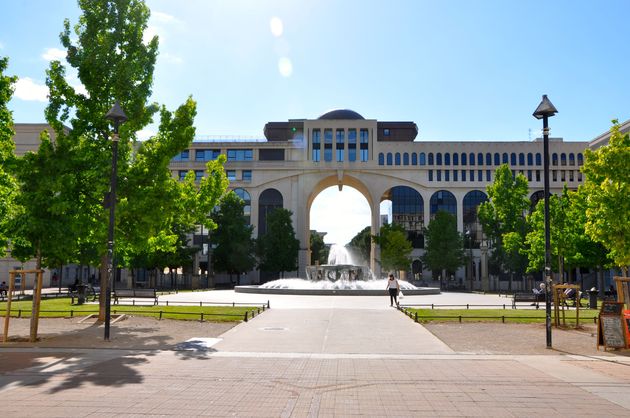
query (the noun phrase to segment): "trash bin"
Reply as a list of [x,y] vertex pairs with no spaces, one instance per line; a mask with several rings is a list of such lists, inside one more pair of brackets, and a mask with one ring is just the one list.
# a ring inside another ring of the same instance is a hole
[[589,291],[588,290],[589,296],[589,308],[592,309],[597,309],[598,297],[598,291],[593,289]]
[[79,284],[76,286],[77,290],[77,305],[81,305],[85,303],[86,292],[87,286],[83,284]]

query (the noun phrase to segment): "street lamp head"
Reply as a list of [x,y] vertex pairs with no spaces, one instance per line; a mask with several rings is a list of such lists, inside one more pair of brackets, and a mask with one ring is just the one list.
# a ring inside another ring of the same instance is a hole
[[547,95],[543,95],[542,100],[533,114],[534,117],[538,119],[542,119],[545,117],[549,117],[554,116],[557,112],[557,110],[547,97]]
[[116,101],[112,107],[105,116],[106,119],[113,121],[115,133],[118,133],[118,129],[119,125],[127,121],[127,117],[120,105],[119,101]]

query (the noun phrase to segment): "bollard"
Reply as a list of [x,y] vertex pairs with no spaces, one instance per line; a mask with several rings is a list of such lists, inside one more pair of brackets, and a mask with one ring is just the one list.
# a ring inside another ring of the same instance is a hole
[[270,309],[270,301],[268,300],[267,304],[267,308]]
[[73,310],[71,310],[70,313],[71,319],[73,316]]
[[248,313],[249,312],[245,311],[244,318],[244,322],[248,322]]
[[199,305],[201,307],[202,307],[202,303],[200,300]]
[[18,318],[22,318],[21,317],[22,310],[20,308],[18,311]]
[[204,314],[202,311],[201,316],[201,322],[205,321],[204,320]]
[[505,316],[502,316],[502,323],[505,323]]
[[163,312],[164,311],[159,311],[159,320],[162,320]]
[[235,302],[234,303],[233,301],[232,306],[235,307]]
[[132,299],[132,306],[135,306],[135,299]]
[[467,310],[469,310],[469,304],[467,304],[466,307]]
[[462,317],[460,314],[459,319],[459,323],[463,322],[462,321]]
[[506,309],[506,305],[504,303],[503,305],[503,309],[505,310]]
[[169,302],[167,299],[166,304],[167,308],[169,306]]
[[431,307],[432,311],[434,309],[434,305],[432,302]]

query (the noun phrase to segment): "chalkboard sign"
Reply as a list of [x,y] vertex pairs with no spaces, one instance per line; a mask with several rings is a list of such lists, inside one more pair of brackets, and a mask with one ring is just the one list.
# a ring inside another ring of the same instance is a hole
[[600,316],[600,321],[604,345],[605,347],[618,348],[625,348],[626,346],[624,333],[625,333],[623,320],[621,316]]
[[623,303],[619,302],[603,301],[601,309],[600,314],[605,315],[621,315],[621,314],[623,307]]

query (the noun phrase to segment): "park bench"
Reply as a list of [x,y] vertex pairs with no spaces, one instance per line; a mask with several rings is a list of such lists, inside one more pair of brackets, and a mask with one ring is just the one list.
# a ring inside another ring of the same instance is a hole
[[[85,289],[85,300],[88,301],[91,297],[91,301],[93,302],[100,298],[100,287],[94,287],[88,284]],[[78,299],[78,291],[69,289],[68,294],[71,298],[71,304],[74,304],[75,298]]]
[[158,305],[158,297],[156,289],[117,289],[113,291],[114,304],[118,304],[118,298],[131,298],[135,299],[146,298],[154,300],[154,305]]
[[530,293],[515,293],[512,298],[512,309],[516,309],[516,302],[526,302],[531,304],[535,304],[537,310],[539,307],[539,302],[544,300],[545,296],[545,293],[536,294],[532,292]]

